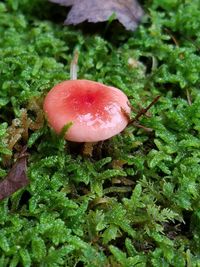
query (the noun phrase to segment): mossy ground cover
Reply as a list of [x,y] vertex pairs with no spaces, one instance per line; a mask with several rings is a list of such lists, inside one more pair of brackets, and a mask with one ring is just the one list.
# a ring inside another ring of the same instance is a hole
[[[185,267],[200,266],[200,134],[200,95],[199,91],[200,55],[200,0],[155,0],[142,2],[146,15],[143,22],[135,33],[128,32],[117,26],[103,24],[98,30],[90,32],[85,27],[62,27],[63,9],[45,1],[35,0],[7,0],[0,3],[0,177],[4,177],[11,167],[20,148],[27,144],[29,156],[27,173],[31,183],[0,203],[0,267],[31,266],[88,266],[92,267],[117,266],[165,266]],[[105,142],[96,145],[92,155],[84,155],[81,146],[70,143],[55,135],[42,119],[40,105],[45,95],[56,83],[69,78],[69,67],[75,47],[79,52],[79,78],[90,79],[121,88],[128,96],[132,105],[138,109],[149,104],[157,95],[161,96],[159,102],[151,108],[151,116],[141,118],[140,123],[146,127],[151,128],[151,132],[130,125],[123,133]]]

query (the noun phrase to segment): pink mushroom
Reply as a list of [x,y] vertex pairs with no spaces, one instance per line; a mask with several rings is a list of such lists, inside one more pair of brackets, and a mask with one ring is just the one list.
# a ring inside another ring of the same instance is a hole
[[108,139],[122,131],[128,125],[128,117],[124,114],[130,114],[130,108],[127,96],[119,89],[96,82],[88,80],[68,80],[60,83],[53,87],[47,95],[44,101],[44,111],[51,127],[52,127],[58,135],[66,124],[72,122],[72,126],[70,127],[65,135],[65,139],[76,142],[95,142]]

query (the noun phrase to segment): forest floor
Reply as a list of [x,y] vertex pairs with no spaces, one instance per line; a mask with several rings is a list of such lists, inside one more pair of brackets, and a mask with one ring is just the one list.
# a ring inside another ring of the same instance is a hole
[[[161,267],[191,267],[200,266],[200,90],[200,0],[187,1],[167,0],[140,1],[145,13],[144,19],[135,32],[127,31],[115,21],[111,23],[91,24],[84,23],[77,26],[63,26],[67,9],[43,0],[7,0],[0,3],[0,176],[2,181],[11,169],[22,148],[27,145],[27,176],[30,184],[0,202],[0,267],[34,266],[49,267],[65,266],[114,267],[152,266]],[[73,144],[56,135],[44,119],[42,108],[43,99],[49,90],[56,84],[70,78],[70,65],[75,49],[79,51],[78,78],[96,81],[119,88],[128,96],[131,104],[136,110],[131,114],[133,118],[141,108],[147,107],[158,94],[160,99],[139,122],[145,127],[140,128],[130,125],[120,134],[108,140],[94,145],[92,152],[81,144]]]

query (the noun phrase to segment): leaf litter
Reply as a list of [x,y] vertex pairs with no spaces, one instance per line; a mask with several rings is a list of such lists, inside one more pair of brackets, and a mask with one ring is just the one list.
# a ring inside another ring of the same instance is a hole
[[114,18],[119,20],[122,25],[128,30],[134,30],[136,29],[144,14],[144,12],[139,3],[135,0],[77,0],[48,0],[51,2],[59,4],[65,6],[72,6],[72,7],[64,23],[64,24],[68,25],[72,24],[75,25],[86,21],[95,23],[109,20],[110,18],[114,16]]
[[23,148],[19,156],[7,175],[0,183],[0,200],[2,200],[12,195],[13,193],[27,185],[29,182],[28,178],[26,174],[27,163],[28,153],[26,152],[26,148],[27,147]]

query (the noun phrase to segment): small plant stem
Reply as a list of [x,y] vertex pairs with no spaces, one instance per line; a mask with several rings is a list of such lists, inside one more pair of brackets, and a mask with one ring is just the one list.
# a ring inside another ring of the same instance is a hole
[[78,64],[78,60],[79,54],[77,50],[75,50],[73,59],[72,60],[70,66],[70,79],[73,80],[77,80]]
[[189,105],[191,106],[192,104],[191,97],[189,92],[187,88],[186,90],[187,100]]

